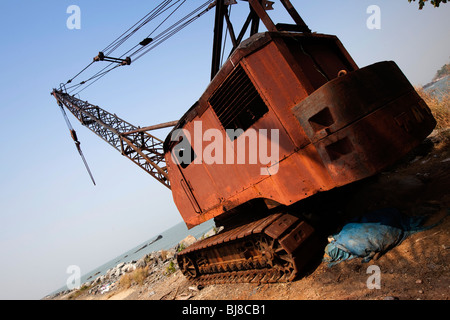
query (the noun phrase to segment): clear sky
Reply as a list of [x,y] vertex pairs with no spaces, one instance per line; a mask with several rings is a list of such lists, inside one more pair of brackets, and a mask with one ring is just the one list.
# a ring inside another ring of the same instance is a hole
[[[93,186],[71,139],[65,123],[50,91],[69,79],[89,63],[98,52],[152,9],[157,1],[127,0],[80,0],[2,0],[0,4],[1,60],[0,93],[2,100],[0,107],[1,152],[0,183],[0,299],[38,299],[64,285],[68,276],[66,270],[69,265],[78,265],[84,274],[182,221],[167,189],[69,116],[81,142],[81,146],[98,185]],[[394,60],[414,85],[427,84],[442,65],[450,61],[450,5],[443,4],[438,10],[428,4],[419,12],[417,3],[411,4],[406,0],[340,0],[325,0],[319,1],[291,0],[313,32],[336,34],[360,67],[384,60]],[[99,105],[136,125],[145,126],[179,119],[203,92],[209,82],[214,12],[212,11],[132,65],[114,71],[81,93],[82,98]],[[68,30],[66,22],[70,15],[65,10],[74,3],[81,8],[81,29]],[[369,30],[365,22],[370,16],[366,11],[371,4],[381,8],[381,30]],[[277,0],[274,11],[270,12],[276,22],[290,22]],[[245,2],[238,1],[232,12],[238,19],[247,8]],[[188,12],[204,0],[188,0],[185,5]],[[142,39],[153,26],[149,26],[140,38],[130,39],[129,48]],[[93,74],[88,72],[77,78],[82,80]],[[167,132],[155,132],[163,139]]]

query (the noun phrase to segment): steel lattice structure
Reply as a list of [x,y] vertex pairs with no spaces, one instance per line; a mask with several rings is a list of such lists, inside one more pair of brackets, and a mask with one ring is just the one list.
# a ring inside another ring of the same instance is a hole
[[92,131],[148,173],[160,182],[170,189],[170,182],[168,176],[163,149],[163,141],[157,138],[145,131],[129,123],[99,107],[82,100],[76,98],[60,90],[54,90],[52,93],[60,106],[64,106],[68,110],[80,121],[80,123]]

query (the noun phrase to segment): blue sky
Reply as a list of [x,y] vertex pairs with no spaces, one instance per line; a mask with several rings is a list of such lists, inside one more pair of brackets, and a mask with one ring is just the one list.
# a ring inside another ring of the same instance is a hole
[[[61,0],[3,0],[0,4],[1,59],[0,94],[2,98],[0,124],[2,150],[0,172],[0,299],[38,299],[65,284],[67,278],[66,269],[69,265],[79,265],[83,274],[182,221],[172,200],[171,192],[71,118],[85,155],[98,185],[92,185],[71,139],[64,121],[50,92],[53,88],[66,81],[87,65],[98,52],[153,8],[154,1],[122,0],[71,1]],[[322,1],[291,0],[313,32],[336,34],[360,67],[384,60],[395,60],[414,86],[427,83],[442,65],[450,61],[450,6],[444,4],[436,10],[428,4],[422,11],[405,0],[387,1],[364,0]],[[145,126],[179,119],[201,94],[209,82],[212,38],[213,10],[186,29],[132,65],[114,71],[81,93],[82,98],[99,105],[136,125]],[[81,8],[81,30],[69,30],[66,25],[68,6],[74,4]],[[366,8],[377,4],[381,10],[381,30],[368,30]],[[276,22],[290,22],[277,1],[275,11],[269,12]],[[232,13],[237,20],[242,19],[247,4],[239,1]],[[189,11],[204,1],[188,0],[184,6]],[[123,47],[132,47],[150,28]],[[93,72],[87,72],[76,80],[83,80]],[[163,139],[168,131],[154,133]]]

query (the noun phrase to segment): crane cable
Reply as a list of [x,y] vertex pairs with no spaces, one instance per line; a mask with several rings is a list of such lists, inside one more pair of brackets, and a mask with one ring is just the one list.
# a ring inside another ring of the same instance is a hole
[[[149,39],[151,35],[179,9],[187,0],[178,0],[171,4],[170,3],[174,0],[166,0],[155,8],[107,46],[104,50],[109,54],[110,54],[117,49],[136,32],[153,19],[174,6],[178,3],[182,2],[145,38]],[[209,0],[204,3],[182,18],[161,32],[152,39],[153,45],[138,56],[132,60],[135,62],[150,51],[158,46],[196,20],[211,9],[214,5],[214,0]],[[122,65],[118,64],[113,67],[108,69],[115,62],[112,62],[89,78],[75,85],[68,87],[68,90],[73,89],[68,93],[72,93],[88,82],[95,80],[75,94],[78,94],[99,80],[111,71]],[[142,46],[129,55],[132,57],[144,50],[146,46],[139,43],[119,57],[122,58],[140,45]],[[66,83],[70,83],[78,76],[92,65],[94,61],[93,61],[75,76]],[[199,13],[198,12],[205,7],[206,5],[208,7]]]
[[[112,62],[95,74],[95,75],[79,84],[68,88],[69,89],[73,88],[74,87],[78,87],[93,79],[97,78],[97,79],[76,93],[77,94],[81,93],[83,91],[92,85],[99,80],[108,73],[118,67],[122,66],[123,65],[119,64],[110,69],[106,71],[103,71],[112,65],[113,64],[115,64]],[[186,0],[182,0],[184,1],[162,22],[157,26],[147,38],[148,38],[177,10],[178,10],[181,5],[185,3]],[[119,57],[120,58],[124,57],[125,56],[134,49],[140,45],[139,43]],[[72,93],[77,90],[75,89],[71,91],[68,93]],[[179,2],[180,0],[175,3],[175,4]],[[110,54],[110,52],[107,53]]]
[[[148,14],[139,21],[141,21],[148,16],[149,17],[131,32],[118,41],[115,41],[101,52],[106,52],[106,55],[109,55],[119,47],[127,40],[145,25],[166,11],[175,5],[179,2],[182,1],[182,5],[186,0],[178,0],[174,3],[168,6],[172,0],[166,0],[166,2],[161,3],[158,7],[154,9]],[[126,31],[127,32],[138,24],[136,23],[135,25]],[[115,45],[114,42],[118,42]],[[152,14],[151,16],[148,15]]]
[[96,185],[94,178],[91,172],[83,153],[80,146],[81,144],[78,140],[76,133],[76,132],[73,128],[65,111],[61,102],[58,99],[58,104],[60,108],[67,125],[71,134],[71,136],[75,143],[77,149],[83,161],[89,175],[94,185]]
[[[211,9],[210,3],[214,1],[209,0],[204,3],[172,25],[153,38],[153,42],[157,42],[137,57],[134,60],[134,62],[162,43],[177,33],[196,20]],[[146,47],[141,47],[129,56],[132,57],[142,51]],[[198,12],[205,7],[206,6],[208,7],[199,13]]]
[[[153,9],[142,18],[136,23],[124,32],[106,47],[102,51],[109,55],[145,25],[158,16],[167,10],[174,5],[167,7],[173,0],[165,0]],[[66,82],[66,84],[69,84],[82,73],[90,67],[95,61],[93,61],[84,68],[73,77]],[[176,0],[175,5],[177,3],[183,0]],[[142,23],[139,25],[137,24]]]

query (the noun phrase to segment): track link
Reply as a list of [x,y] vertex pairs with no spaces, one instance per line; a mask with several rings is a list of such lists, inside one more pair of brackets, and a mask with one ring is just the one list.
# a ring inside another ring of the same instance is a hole
[[294,280],[302,268],[309,260],[313,254],[311,248],[314,244],[313,238],[314,230],[311,226],[297,217],[287,213],[275,213],[264,218],[218,234],[195,243],[178,254],[177,259],[180,269],[189,280],[201,284],[212,284],[246,282],[268,283],[277,282],[285,282]]

